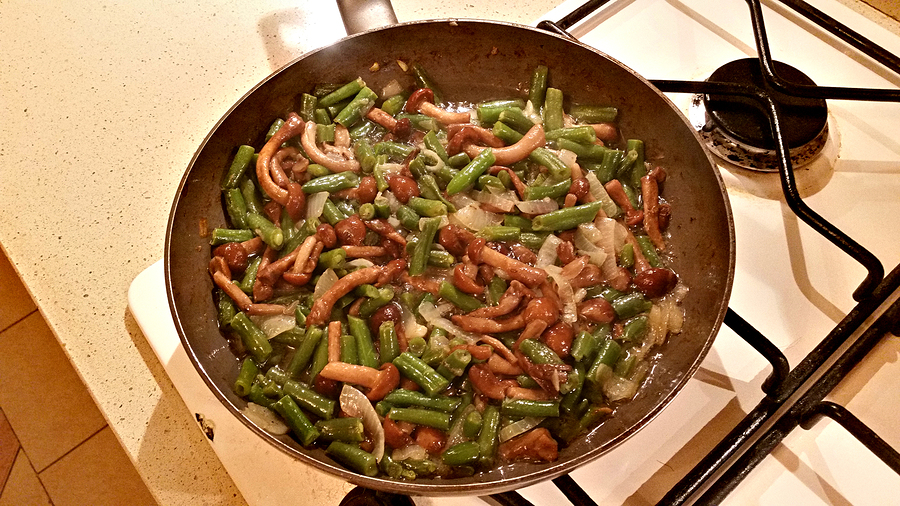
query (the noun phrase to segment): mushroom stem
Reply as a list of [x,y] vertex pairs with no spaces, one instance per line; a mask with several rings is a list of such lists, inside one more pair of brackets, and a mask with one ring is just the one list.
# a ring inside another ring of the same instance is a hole
[[[492,152],[495,158],[495,165],[509,166],[528,157],[531,152],[535,149],[546,144],[545,132],[542,125],[535,125],[516,143],[506,147],[498,148],[492,148]],[[472,144],[465,147],[465,151],[469,156],[473,158],[486,148],[482,146]]]
[[524,263],[509,257],[484,245],[481,252],[481,260],[485,263],[493,267],[501,269],[509,275],[510,277],[519,281],[530,287],[534,287],[540,284],[546,280],[548,276],[546,272],[542,269],[530,266]]
[[[266,143],[260,151],[257,161],[256,172],[262,190],[275,201],[282,205],[288,204],[288,190],[278,185],[272,178],[272,164],[276,153],[287,140],[303,132],[304,122],[297,114],[292,112],[288,116],[285,122]],[[315,123],[309,123],[312,127],[315,132]]]

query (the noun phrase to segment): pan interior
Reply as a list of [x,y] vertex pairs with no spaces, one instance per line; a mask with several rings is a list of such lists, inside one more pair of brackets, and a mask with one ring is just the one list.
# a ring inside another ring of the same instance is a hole
[[[734,257],[733,227],[728,203],[718,171],[685,118],[664,96],[634,72],[591,48],[530,27],[482,21],[441,20],[409,23],[360,34],[302,56],[255,87],[223,117],[201,145],[186,172],[173,205],[167,235],[165,258],[166,286],[175,323],[188,356],[215,395],[262,438],[301,460],[364,487],[418,495],[465,495],[505,491],[555,477],[608,451],[645,425],[675,396],[705,356],[721,323],[731,288]],[[197,232],[202,222],[209,230],[225,225],[218,183],[238,144],[259,146],[272,120],[298,109],[301,95],[320,83],[339,83],[362,77],[376,93],[395,78],[402,86],[413,86],[413,75],[401,67],[414,63],[422,65],[441,88],[445,100],[475,102],[479,100],[525,96],[533,68],[542,63],[550,68],[550,85],[565,91],[567,103],[613,104],[619,108],[619,126],[625,136],[645,140],[648,159],[667,169],[668,175],[662,196],[673,205],[667,261],[690,290],[683,304],[686,316],[684,330],[658,351],[652,372],[634,400],[617,408],[613,417],[560,452],[558,461],[549,464],[515,463],[467,478],[418,480],[406,482],[360,476],[336,464],[320,450],[307,450],[288,437],[272,437],[238,414],[246,402],[235,395],[231,387],[240,365],[218,330],[211,294],[214,287],[206,270],[210,254],[208,239]]]

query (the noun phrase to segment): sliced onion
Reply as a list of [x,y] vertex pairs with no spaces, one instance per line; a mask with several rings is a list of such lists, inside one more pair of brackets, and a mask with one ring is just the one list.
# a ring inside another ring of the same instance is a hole
[[260,428],[273,435],[283,435],[289,433],[289,428],[279,416],[278,414],[264,406],[250,402],[247,406],[242,409],[241,413],[245,416],[252,422]]
[[315,299],[321,298],[339,279],[334,270],[329,268],[320,276],[315,286],[313,295]]
[[586,179],[588,180],[590,187],[589,191],[595,200],[601,202],[601,207],[605,214],[610,217],[615,217],[620,213],[620,209],[611,198],[606,191],[604,186],[592,171],[587,171]]
[[616,261],[618,249],[615,244],[615,229],[617,222],[610,218],[601,218],[595,220],[593,224],[589,223],[579,225],[579,232],[585,235],[586,239],[606,251],[607,257],[600,266],[601,272],[606,279],[612,279],[618,275],[617,265]]
[[458,209],[461,209],[469,205],[475,204],[476,202],[473,198],[468,195],[469,192],[462,193],[458,193],[451,196],[447,199]]
[[577,306],[575,300],[575,292],[570,282],[562,273],[562,268],[554,265],[548,265],[543,268],[557,285],[557,291],[560,301],[563,305],[562,312],[560,317],[562,321],[571,324],[577,322]]
[[540,107],[533,104],[530,100],[526,102],[526,106],[523,110],[523,114],[535,124],[543,124],[543,119],[538,109]]
[[516,200],[512,200],[506,196],[507,191],[503,194],[496,194],[489,191],[481,191],[475,193],[475,197],[478,202],[490,205],[504,212],[508,212],[512,211],[516,204],[517,198]]
[[504,219],[501,214],[489,212],[482,209],[475,204],[471,204],[459,209],[450,217],[449,222],[461,225],[473,231],[479,231],[488,226],[493,226],[500,225]]
[[516,205],[521,212],[527,214],[544,214],[559,209],[559,204],[554,200],[546,197],[542,200],[532,200],[517,202]]
[[258,315],[250,316],[250,318],[266,335],[268,340],[279,334],[296,326],[296,319],[292,312],[289,314],[265,315]]
[[589,257],[591,262],[599,267],[602,266],[608,256],[606,252],[598,246],[589,240],[580,227],[575,234],[574,241],[574,245],[578,252]]
[[453,323],[448,319],[443,317],[438,309],[433,303],[425,301],[420,304],[418,310],[419,314],[426,320],[427,324],[433,327],[441,328],[454,336],[460,337],[471,343],[475,343],[480,337],[470,332],[465,331]]
[[311,194],[307,201],[307,214],[306,218],[310,220],[318,218],[322,214],[326,200],[328,199],[329,193],[324,191]]
[[637,391],[639,384],[616,375],[611,375],[602,383],[602,389],[604,394],[610,402],[614,402],[620,400],[633,398]]
[[384,444],[385,440],[384,431],[381,420],[375,410],[371,403],[361,391],[347,384],[344,384],[339,398],[340,409],[352,417],[357,417],[361,418],[365,430],[372,437],[374,446],[372,453],[379,463],[384,453]]
[[391,454],[391,459],[395,461],[412,460],[424,460],[428,458],[428,452],[423,448],[415,443],[411,443],[403,447],[393,450]]
[[403,86],[395,79],[393,79],[385,85],[382,89],[381,97],[392,97],[390,96],[398,95],[404,91]]
[[577,162],[576,163],[577,155],[573,152],[566,149],[561,149],[556,153],[560,159],[565,165],[571,169],[575,167]]
[[447,439],[445,444],[445,448],[450,448],[469,439],[464,435],[464,424],[463,422],[470,413],[476,410],[474,404],[469,404],[464,408],[463,412],[458,415],[457,420],[451,427],[451,429],[448,433]]
[[406,338],[409,339],[416,337],[425,337],[428,331],[427,327],[418,323],[413,312],[408,309],[405,305],[401,305],[402,315],[402,324]]
[[503,442],[530,430],[540,424],[544,419],[544,417],[535,417],[527,416],[523,418],[508,424],[500,429],[498,435],[499,441]]
[[347,265],[357,268],[364,268],[371,267],[375,265],[373,261],[363,258],[357,258],[347,262]]
[[535,267],[541,268],[550,265],[555,265],[558,255],[557,256],[558,247],[563,241],[554,234],[550,234],[545,239],[537,254],[537,258],[535,262]]

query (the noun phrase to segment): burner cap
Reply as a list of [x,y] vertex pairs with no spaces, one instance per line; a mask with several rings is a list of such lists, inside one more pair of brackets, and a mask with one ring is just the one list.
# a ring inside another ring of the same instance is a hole
[[[707,114],[716,126],[735,139],[756,148],[771,150],[775,148],[775,142],[770,130],[767,112],[751,97],[720,95],[705,95],[703,99]],[[827,124],[827,107],[824,99],[819,99],[790,96],[770,89],[769,94],[780,107],[783,133],[790,149],[801,147],[816,139],[823,131]],[[730,62],[719,68],[709,77],[708,81],[755,85],[760,87],[764,85],[759,62],[755,57]],[[786,64],[774,62],[775,73],[785,80],[797,84],[816,85],[811,79],[800,71]]]

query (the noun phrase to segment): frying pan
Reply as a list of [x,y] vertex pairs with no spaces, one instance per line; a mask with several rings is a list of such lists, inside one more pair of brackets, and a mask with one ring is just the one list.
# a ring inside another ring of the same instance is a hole
[[[651,421],[675,396],[703,360],[722,322],[732,286],[734,263],[734,232],[730,208],[718,170],[693,129],[676,107],[645,79],[612,58],[578,42],[526,26],[477,20],[437,20],[399,24],[355,34],[327,47],[304,54],[257,85],[226,113],[203,141],[187,169],[174,200],[168,225],[164,261],[167,295],[175,325],[188,356],[214,395],[254,433],[284,452],[323,471],[363,487],[410,495],[480,495],[511,490],[564,474],[614,448]],[[396,78],[404,86],[413,86],[413,79],[396,61],[421,64],[441,88],[446,100],[467,102],[525,95],[532,70],[540,63],[550,68],[551,86],[562,89],[571,103],[613,104],[619,108],[619,126],[624,135],[645,140],[648,159],[668,169],[663,195],[673,205],[667,261],[689,290],[683,302],[685,321],[682,332],[660,348],[653,359],[653,368],[633,400],[617,408],[605,422],[560,451],[558,460],[551,463],[514,463],[464,478],[401,481],[357,475],[331,460],[321,449],[306,449],[289,437],[267,434],[239,412],[246,402],[231,391],[240,364],[219,331],[211,293],[214,287],[206,270],[210,254],[209,240],[197,231],[202,222],[210,229],[226,225],[218,182],[239,144],[261,146],[271,121],[299,108],[300,96],[318,83],[347,82],[361,75],[374,91]],[[368,70],[377,62],[381,70]]]

